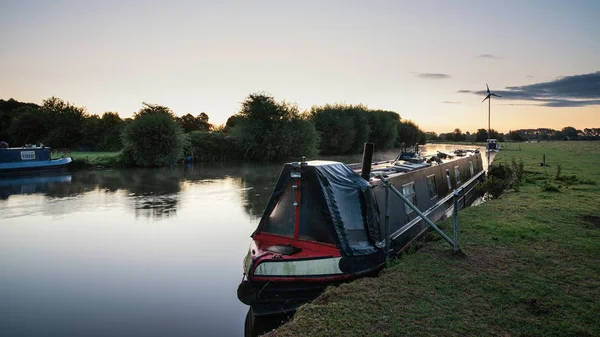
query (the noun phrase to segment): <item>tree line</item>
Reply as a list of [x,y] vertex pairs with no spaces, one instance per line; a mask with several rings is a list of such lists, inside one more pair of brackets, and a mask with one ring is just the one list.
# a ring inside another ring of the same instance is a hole
[[600,128],[586,128],[579,130],[571,126],[567,126],[559,130],[545,128],[512,130],[507,133],[499,133],[496,129],[491,129],[489,138],[487,129],[479,129],[474,133],[467,132],[463,133],[458,127],[453,132],[436,134],[435,132],[426,132],[425,134],[427,141],[447,141],[486,142],[488,138],[495,139],[501,142],[506,141],[520,142],[521,141],[578,140],[600,140]]
[[0,141],[6,141],[13,146],[42,143],[55,148],[101,151],[121,151],[121,157],[125,165],[150,166],[161,166],[170,164],[189,156],[199,161],[209,161],[239,159],[258,161],[285,160],[304,156],[348,154],[359,153],[365,141],[375,142],[376,149],[383,150],[404,144],[425,143],[426,135],[414,122],[402,119],[397,112],[371,109],[363,105],[330,104],[322,106],[313,106],[310,110],[301,112],[296,104],[280,101],[265,93],[253,93],[246,97],[237,113],[230,117],[224,125],[216,126],[209,123],[209,116],[203,112],[196,116],[189,113],[178,118],[168,107],[144,103],[141,109],[130,118],[122,119],[117,112],[106,112],[100,116],[88,113],[84,107],[78,107],[55,97],[44,100],[41,105],[10,100],[0,100]]

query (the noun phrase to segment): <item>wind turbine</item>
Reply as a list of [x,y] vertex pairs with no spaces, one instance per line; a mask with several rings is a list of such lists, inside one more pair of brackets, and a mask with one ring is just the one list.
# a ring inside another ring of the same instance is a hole
[[491,92],[490,91],[488,84],[486,83],[487,92],[487,96],[482,100],[482,104],[485,100],[488,100],[488,139],[492,138],[491,137],[490,119],[491,103],[491,96],[500,97],[502,97]]

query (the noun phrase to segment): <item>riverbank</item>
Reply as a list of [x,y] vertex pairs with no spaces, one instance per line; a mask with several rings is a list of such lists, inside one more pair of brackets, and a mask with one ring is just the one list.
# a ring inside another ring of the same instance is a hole
[[[523,143],[517,148],[501,150],[495,162],[510,161],[513,157],[524,161],[526,171],[523,185],[504,193],[501,198],[461,211],[459,216],[460,230],[459,242],[464,256],[452,256],[450,246],[435,234],[428,234],[425,241],[394,262],[376,278],[366,278],[328,290],[314,302],[299,309],[292,321],[268,335],[273,336],[331,336],[464,335],[600,335],[596,314],[600,309],[600,172],[596,159],[600,158],[600,142],[545,142],[539,143]],[[548,166],[540,166],[544,153]],[[451,220],[440,223],[448,229]]]
[[82,151],[74,151],[72,152],[61,152],[53,153],[52,159],[71,156],[73,161],[70,167],[80,169],[84,168],[97,167],[119,167],[119,156],[120,152],[94,152],[90,151],[86,152]]

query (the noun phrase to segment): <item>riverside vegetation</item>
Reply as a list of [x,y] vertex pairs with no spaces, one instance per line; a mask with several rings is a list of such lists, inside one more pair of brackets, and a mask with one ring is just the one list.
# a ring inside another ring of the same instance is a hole
[[[584,141],[580,142],[546,142],[505,146],[494,160],[512,167],[512,160],[523,163],[521,183],[512,178],[512,186],[497,198],[475,207],[467,208],[459,213],[459,244],[464,255],[452,255],[450,246],[435,233],[429,233],[375,278],[365,278],[337,287],[328,288],[317,300],[300,308],[291,322],[272,332],[268,336],[426,336],[488,335],[493,336],[599,336],[600,332],[597,315],[600,310],[600,172],[596,159],[600,157],[600,143]],[[442,228],[451,229],[452,218],[440,223]],[[540,166],[545,153],[547,166]]]
[[144,103],[141,109],[131,118],[121,119],[117,113],[107,112],[100,116],[88,114],[85,108],[76,106],[55,97],[44,100],[41,106],[35,104],[0,100],[0,140],[7,141],[14,146],[43,143],[54,148],[80,149],[80,151],[109,151],[114,153],[101,156],[74,153],[75,165],[98,164],[104,166],[131,166],[154,167],[171,165],[191,156],[196,161],[246,160],[253,161],[273,161],[314,156],[318,153],[327,155],[359,153],[365,141],[373,142],[378,150],[383,150],[398,147],[401,143],[412,144],[425,142],[425,133],[413,122],[401,119],[397,112],[371,109],[363,105],[345,105],[341,104],[314,106],[308,111],[301,112],[296,104],[277,101],[270,95],[263,93],[253,93],[242,102],[239,112],[229,118],[225,125],[217,126],[210,125],[208,114],[202,113],[195,117],[190,114],[178,117],[167,107]]

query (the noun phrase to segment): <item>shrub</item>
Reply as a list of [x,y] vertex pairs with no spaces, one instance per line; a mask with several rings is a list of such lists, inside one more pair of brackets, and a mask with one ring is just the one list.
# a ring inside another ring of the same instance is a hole
[[478,185],[478,189],[483,193],[487,194],[494,199],[499,198],[503,192],[506,186],[503,180],[496,177],[492,175],[489,175],[484,182]]
[[183,132],[179,126],[175,121],[175,117],[171,110],[166,107],[144,103],[144,107],[134,115],[134,120],[123,129],[122,134],[122,140],[126,150],[124,153],[130,155],[132,160],[137,166],[150,167],[164,166],[175,163],[182,156],[183,150],[186,140]]
[[547,181],[545,181],[542,186],[542,190],[544,191],[551,192],[560,192],[560,191],[559,187],[555,185],[551,182]]
[[512,161],[512,169],[514,173],[514,184],[518,185],[522,183],[523,181],[525,171],[524,168],[524,163],[522,159],[520,158],[518,162],[513,156]]
[[234,139],[230,136],[221,132],[214,132],[194,131],[189,134],[189,152],[193,155],[194,161],[200,161],[204,162],[228,160],[243,159],[242,154]]

